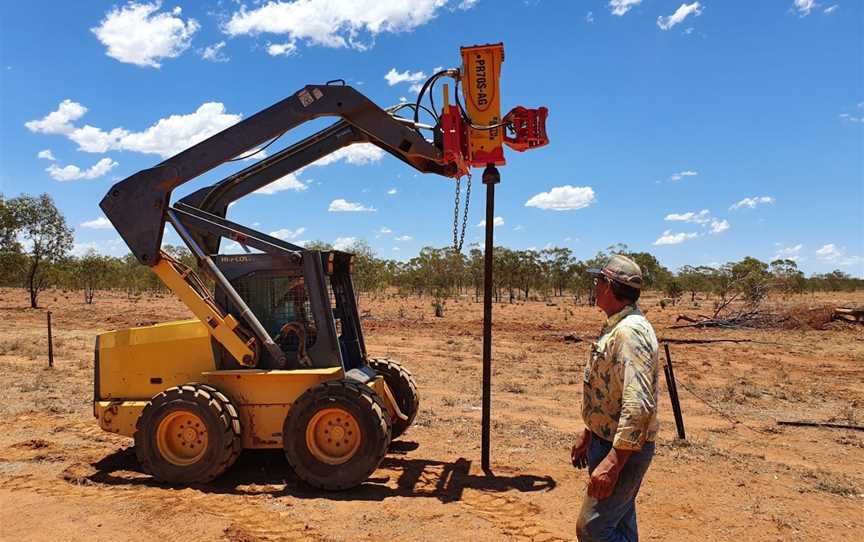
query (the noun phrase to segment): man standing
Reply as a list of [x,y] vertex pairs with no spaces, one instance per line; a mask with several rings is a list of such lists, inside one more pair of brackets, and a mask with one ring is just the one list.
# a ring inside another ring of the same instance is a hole
[[590,478],[577,525],[577,537],[582,542],[638,542],[635,500],[643,478],[654,454],[654,442],[658,430],[657,409],[658,387],[658,344],[653,328],[636,305],[643,283],[641,270],[635,262],[625,256],[615,255],[600,269],[589,270],[594,276],[596,303],[607,315],[607,320],[585,366],[583,384],[582,417],[586,427],[572,448],[571,459],[574,466],[581,469],[587,466]]

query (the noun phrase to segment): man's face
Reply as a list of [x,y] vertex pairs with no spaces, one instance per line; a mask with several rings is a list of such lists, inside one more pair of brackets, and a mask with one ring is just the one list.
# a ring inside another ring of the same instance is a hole
[[594,278],[594,282],[596,305],[603,310],[607,305],[608,296],[611,296],[611,288],[608,278],[602,275],[599,275]]

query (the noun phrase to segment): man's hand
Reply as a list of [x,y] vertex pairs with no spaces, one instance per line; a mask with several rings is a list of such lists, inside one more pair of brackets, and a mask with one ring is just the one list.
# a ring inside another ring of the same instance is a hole
[[580,436],[578,436],[571,450],[571,462],[573,466],[579,469],[587,467],[587,449],[590,442],[591,434],[587,427]]
[[619,450],[612,448],[608,454],[592,472],[587,490],[588,495],[598,500],[602,500],[608,497],[613,491],[617,482],[619,475],[632,451],[626,450]]

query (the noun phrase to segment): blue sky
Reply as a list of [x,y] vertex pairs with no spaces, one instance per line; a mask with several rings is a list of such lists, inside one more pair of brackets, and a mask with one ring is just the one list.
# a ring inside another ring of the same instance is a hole
[[[293,93],[305,85],[342,77],[383,107],[417,96],[411,84],[437,67],[458,67],[460,46],[501,41],[506,45],[502,77],[503,108],[548,106],[550,146],[523,154],[509,151],[497,193],[496,243],[515,248],[566,246],[583,259],[616,242],[654,253],[667,267],[722,263],[751,255],[767,261],[779,256],[795,258],[807,274],[838,269],[864,277],[864,3],[854,0],[669,1],[665,0],[527,1],[394,0],[246,2],[148,2],[135,4],[87,2],[4,2],[0,8],[0,190],[6,197],[49,192],[75,229],[77,252],[91,247],[116,256],[128,251],[111,227],[105,225],[97,203],[112,184]],[[416,173],[397,160],[360,146],[281,181],[273,194],[252,194],[231,207],[228,217],[293,241],[366,239],[381,257],[408,259],[423,246],[444,246],[452,241],[453,181]],[[477,170],[466,242],[482,238],[483,191]],[[222,167],[175,191],[177,197],[218,180],[245,164]],[[328,124],[319,120],[285,136],[268,153]]]

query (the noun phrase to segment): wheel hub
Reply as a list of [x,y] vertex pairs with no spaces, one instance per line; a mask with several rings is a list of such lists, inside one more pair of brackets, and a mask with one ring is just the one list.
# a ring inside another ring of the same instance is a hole
[[207,449],[208,437],[205,423],[198,415],[187,411],[178,411],[167,414],[159,423],[156,434],[156,446],[160,454],[169,462],[178,466],[185,466],[193,464],[201,459]]
[[332,465],[338,465],[346,462],[353,457],[359,448],[362,441],[358,422],[352,414],[341,408],[334,407],[321,410],[315,414],[308,424],[306,430],[306,439],[307,447],[312,455],[321,462]]

